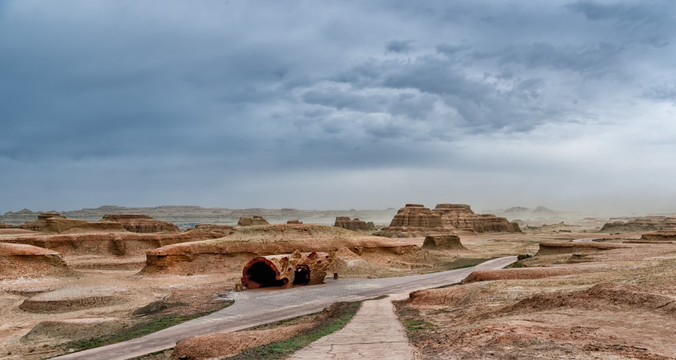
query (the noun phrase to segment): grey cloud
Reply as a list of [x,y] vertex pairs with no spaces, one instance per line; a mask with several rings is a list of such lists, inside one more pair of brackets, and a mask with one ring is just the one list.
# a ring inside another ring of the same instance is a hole
[[385,53],[409,53],[412,49],[412,41],[408,40],[392,40],[388,41],[385,47]]

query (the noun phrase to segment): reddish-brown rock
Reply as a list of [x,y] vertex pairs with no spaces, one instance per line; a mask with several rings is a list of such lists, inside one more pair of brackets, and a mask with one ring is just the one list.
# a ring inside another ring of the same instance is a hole
[[177,226],[169,222],[166,222],[154,219],[148,215],[142,214],[107,214],[102,217],[102,221],[116,222],[121,224],[127,231],[139,233],[177,232],[180,231]]
[[193,228],[188,231],[195,232],[208,232],[219,233],[225,236],[229,235],[234,232],[234,226],[224,225],[202,224],[198,224]]
[[252,218],[247,216],[243,216],[239,218],[238,225],[240,226],[244,226],[265,225],[269,225],[269,224],[263,217],[259,215],[256,215]]
[[303,253],[296,251],[291,254],[266,256],[253,258],[244,266],[242,274],[242,285],[250,289],[262,287],[276,287],[285,288],[294,285],[303,285],[322,284],[332,260],[328,253],[319,252]]
[[13,229],[18,227],[9,224],[1,223],[0,224],[0,229]]
[[375,230],[375,226],[373,222],[366,222],[357,218],[353,219],[346,217],[341,216],[336,218],[334,226],[350,230],[357,231],[368,231]]
[[379,231],[377,235],[389,237],[410,237],[423,236],[431,234],[447,232],[447,230],[443,227],[440,215],[421,205],[407,203],[405,207],[400,209],[391,222],[390,226],[384,228]]
[[461,204],[438,204],[433,211],[441,216],[443,226],[449,228],[465,231],[476,232],[480,233],[487,232],[522,232],[516,223],[510,223],[506,218],[497,216],[490,214],[483,214],[479,215],[474,213],[469,205]]
[[43,231],[47,225],[47,219],[54,218],[66,219],[66,217],[57,212],[49,211],[51,212],[44,212],[39,214],[37,219],[33,221],[27,222],[19,226],[20,228],[28,230],[37,231]]
[[288,219],[287,224],[293,224],[298,225],[303,224],[303,222],[299,220],[289,220]]
[[425,237],[422,247],[424,249],[428,249],[432,250],[436,249],[441,250],[467,250],[462,244],[459,237],[455,235],[431,235]]

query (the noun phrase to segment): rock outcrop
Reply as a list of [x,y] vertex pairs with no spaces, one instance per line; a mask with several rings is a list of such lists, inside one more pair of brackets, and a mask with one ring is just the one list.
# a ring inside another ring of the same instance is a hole
[[[244,265],[255,257],[292,253],[296,251],[303,252],[323,252],[331,254],[335,262],[341,258],[333,254],[349,253],[361,260],[371,262],[376,268],[380,266],[390,268],[399,266],[403,269],[410,269],[412,265],[429,260],[428,252],[416,245],[403,243],[380,237],[363,235],[337,227],[307,224],[298,225],[277,224],[273,225],[250,227],[238,227],[234,234],[217,239],[165,246],[161,248],[150,250],[146,253],[146,265],[141,273],[167,273],[182,274],[209,273],[240,274]],[[349,266],[341,270],[341,274],[353,274],[353,268]]]
[[315,252],[307,253],[301,253],[297,251],[291,254],[266,256],[253,258],[244,266],[242,274],[242,285],[250,289],[264,287],[274,287],[285,288],[294,285],[310,285],[323,283],[325,277],[332,260],[328,253],[319,253]]
[[105,214],[101,220],[103,221],[119,223],[125,229],[130,232],[143,233],[174,232],[180,232],[179,228],[175,225],[169,222],[160,221],[144,214]]
[[375,230],[375,226],[373,222],[366,222],[357,218],[351,219],[348,217],[340,216],[336,218],[334,226],[350,230],[357,231],[370,231]]
[[0,223],[0,229],[12,229],[16,228],[16,226],[8,224],[2,223]]
[[522,232],[516,223],[511,223],[505,218],[489,214],[478,215],[473,212],[469,205],[459,204],[438,204],[433,211],[421,205],[407,204],[404,208],[400,209],[392,221],[389,227],[383,228],[377,235],[389,237],[413,237],[460,232],[482,233],[487,232]]
[[467,250],[462,244],[459,237],[455,235],[431,235],[425,237],[422,248],[432,250]]
[[187,231],[194,232],[206,232],[219,233],[225,236],[229,235],[235,231],[233,226],[225,225],[200,224],[191,229]]
[[389,226],[380,230],[376,235],[390,237],[412,237],[423,236],[431,234],[449,232],[443,226],[440,214],[432,212],[430,209],[418,204],[406,204],[406,207],[400,209],[394,217]]
[[441,215],[443,226],[452,228],[463,231],[467,231],[480,233],[487,232],[522,232],[516,223],[510,223],[506,218],[497,216],[490,214],[483,214],[479,215],[474,213],[469,205],[461,204],[438,204],[433,211]]
[[616,218],[612,219],[602,227],[601,232],[613,233],[636,232],[668,230],[676,230],[676,217],[656,216],[645,216],[647,217],[627,218]]
[[33,221],[27,222],[19,226],[20,228],[33,231],[44,231],[47,225],[47,220],[53,218],[66,219],[66,217],[57,212],[49,211],[51,212],[47,212],[39,213],[37,219]]
[[66,264],[59,253],[54,251],[34,246],[23,244],[16,244],[0,243],[0,279],[23,277],[37,277],[65,275],[70,272]]
[[240,218],[237,225],[242,226],[266,225],[270,225],[269,224],[262,216],[258,215],[254,215],[253,217],[244,216],[240,217]]
[[676,241],[676,230],[664,230],[662,231],[658,231],[658,232],[642,234],[641,239],[641,240],[656,241]]

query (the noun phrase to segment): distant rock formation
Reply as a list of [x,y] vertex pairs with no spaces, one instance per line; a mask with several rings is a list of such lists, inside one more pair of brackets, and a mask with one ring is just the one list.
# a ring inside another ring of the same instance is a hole
[[660,241],[676,241],[676,230],[663,230],[658,232],[642,234],[641,239],[641,240]]
[[342,216],[337,217],[335,222],[334,227],[338,227],[350,230],[357,231],[370,231],[375,230],[375,226],[373,222],[366,222],[357,218],[351,220],[350,217]]
[[676,217],[656,216],[644,216],[646,217],[628,218],[618,218],[612,219],[602,227],[601,232],[615,233],[632,232],[654,231],[665,230],[676,230]]
[[476,232],[480,233],[487,232],[522,232],[516,223],[510,223],[506,218],[488,214],[477,215],[471,209],[469,205],[461,204],[438,204],[433,211],[440,214],[442,219],[442,224],[446,227],[451,227],[459,230]]
[[130,232],[143,233],[174,232],[180,232],[179,228],[175,225],[169,222],[165,222],[154,219],[148,215],[142,214],[107,214],[102,217],[101,221],[115,222],[121,224],[123,228]]
[[254,215],[253,217],[244,216],[240,217],[240,218],[237,225],[242,226],[266,225],[270,225],[269,224],[262,216],[258,215]]
[[0,223],[0,229],[11,229],[16,228],[16,226],[8,224],[2,223]]
[[380,230],[376,235],[390,237],[412,237],[423,236],[435,233],[442,233],[448,231],[443,226],[440,214],[432,212],[430,209],[418,204],[406,204],[404,208],[399,209],[398,213],[394,217],[389,226]]
[[224,225],[201,224],[197,224],[194,228],[189,230],[189,232],[206,232],[219,233],[226,236],[234,232],[234,226]]
[[413,237],[431,235],[441,233],[450,233],[460,231],[481,233],[486,232],[521,232],[518,224],[510,222],[505,218],[489,214],[479,215],[474,213],[468,204],[438,204],[433,211],[421,205],[408,204],[400,210],[392,221],[389,227],[384,228],[376,235],[391,237]]
[[47,212],[39,213],[37,219],[33,221],[27,222],[19,226],[20,228],[28,230],[37,231],[44,231],[47,225],[47,220],[53,218],[66,219],[66,217],[57,212]]
[[296,225],[303,224],[303,222],[299,220],[289,220],[288,219],[287,224],[294,224]]

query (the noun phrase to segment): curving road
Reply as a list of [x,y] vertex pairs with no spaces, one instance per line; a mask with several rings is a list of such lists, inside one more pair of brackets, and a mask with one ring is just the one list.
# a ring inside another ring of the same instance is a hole
[[325,284],[281,290],[255,289],[231,294],[230,298],[236,301],[233,305],[217,312],[132,340],[61,356],[53,359],[79,359],[96,360],[127,359],[174,347],[177,341],[186,337],[210,333],[240,330],[254,326],[316,312],[338,301],[358,301],[382,295],[404,293],[429,288],[458,283],[473,271],[503,268],[516,260],[515,256],[489,260],[473,267],[427,274],[401,277],[377,279],[327,279]]

